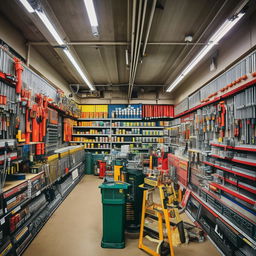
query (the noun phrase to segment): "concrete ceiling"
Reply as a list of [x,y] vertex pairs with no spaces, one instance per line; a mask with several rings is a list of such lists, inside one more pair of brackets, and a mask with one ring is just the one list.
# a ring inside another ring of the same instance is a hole
[[[128,84],[129,80],[129,71],[125,64],[125,49],[130,48],[131,26],[132,0],[94,0],[99,26],[99,38],[93,37],[90,25],[83,0],[42,0],[42,4],[46,4],[47,10],[53,13],[66,36],[67,41],[72,42],[127,42],[129,45],[121,45],[115,46],[111,45],[91,46],[79,45],[73,47],[89,75],[94,85],[107,85]],[[221,23],[228,17],[235,6],[242,2],[238,0],[158,0],[149,37],[149,42],[184,42],[184,37],[189,34],[193,35],[193,42],[196,42],[200,37],[200,42],[205,42]],[[146,49],[146,55],[138,65],[135,81],[135,85],[151,86],[160,85],[164,86],[171,82],[180,71],[202,46],[184,45],[148,45]],[[34,42],[48,42],[31,19],[29,14],[20,4],[18,0],[9,0],[7,1],[0,1],[0,14],[4,15],[8,20],[22,32],[27,41]],[[69,83],[75,83],[79,82],[56,52],[51,45],[33,45],[36,49],[64,78]],[[146,14],[145,24],[147,25],[149,18],[149,9]],[[129,17],[127,10],[127,1],[129,1]],[[149,6],[152,4],[152,0],[148,0]],[[143,42],[145,38],[145,31],[142,37]]]

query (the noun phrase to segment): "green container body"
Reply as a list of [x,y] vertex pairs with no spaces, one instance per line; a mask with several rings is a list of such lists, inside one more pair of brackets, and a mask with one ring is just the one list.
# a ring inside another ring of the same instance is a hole
[[89,152],[85,152],[85,173],[88,174],[94,174],[94,167],[97,160],[102,160],[104,159],[104,155],[102,154],[93,154]]
[[126,228],[127,232],[134,233],[135,233],[139,232],[140,228],[141,218],[142,206],[143,194],[143,190],[138,187],[139,185],[143,184],[145,175],[144,175],[142,170],[134,169],[127,169],[127,180],[126,180],[130,185],[128,192],[126,206],[127,204],[126,211]]
[[113,182],[108,182],[100,185],[102,197],[103,213],[103,233],[101,245],[102,248],[111,248],[120,249],[125,247],[125,213],[126,193],[128,189],[129,184],[125,183]]
[[88,152],[85,152],[85,173],[88,174],[93,174],[94,172],[93,166],[92,163],[92,153]]

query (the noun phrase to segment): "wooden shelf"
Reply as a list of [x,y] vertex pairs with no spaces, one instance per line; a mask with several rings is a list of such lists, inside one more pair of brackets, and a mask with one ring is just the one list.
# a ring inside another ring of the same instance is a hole
[[26,178],[24,179],[26,180],[20,180],[10,181],[6,181],[4,187],[3,186],[3,191],[4,193],[16,187],[17,186],[21,185],[21,184],[26,182],[38,176],[39,175],[40,175],[44,172],[41,172],[36,174],[28,173],[24,173]]

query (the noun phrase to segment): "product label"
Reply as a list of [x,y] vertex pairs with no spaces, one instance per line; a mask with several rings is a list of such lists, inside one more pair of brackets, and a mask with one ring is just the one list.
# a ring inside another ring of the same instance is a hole
[[20,210],[21,208],[21,206],[19,206],[15,208],[12,212],[12,214],[14,214]]

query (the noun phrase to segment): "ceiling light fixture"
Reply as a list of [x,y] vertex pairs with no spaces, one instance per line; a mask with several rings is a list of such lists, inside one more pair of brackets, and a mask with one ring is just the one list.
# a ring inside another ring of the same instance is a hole
[[29,13],[32,13],[36,11],[31,7],[30,3],[26,0],[19,0]]
[[64,52],[77,71],[80,75],[84,81],[88,86],[90,89],[90,90],[94,91],[95,89],[91,82],[88,79],[83,72],[81,68],[74,58],[71,53],[68,49],[64,49]]
[[92,32],[94,36],[98,36],[99,35],[98,30],[98,22],[94,6],[93,1],[94,0],[84,0],[85,8],[86,6],[87,13],[90,23],[92,30]]
[[208,43],[196,56],[182,72],[166,90],[167,92],[171,92],[183,79],[202,59],[225,35],[229,32],[244,15],[246,13],[240,13],[236,15],[234,15],[231,19],[227,19],[220,27],[212,36],[209,40]]
[[126,65],[128,68],[129,64],[129,56],[128,49],[126,49],[125,52],[125,59]]
[[36,11],[37,14],[41,20],[44,24],[45,26],[54,38],[58,44],[59,45],[64,45],[64,41],[63,41],[54,27],[44,12],[38,11]]
[[[36,10],[35,12],[48,30],[51,34],[58,44],[58,45],[63,46],[65,45],[64,41],[63,41],[51,22],[50,21],[44,12]],[[63,48],[64,50],[64,52],[72,64],[82,78],[85,83],[87,84],[90,89],[90,90],[94,91],[95,89],[91,82],[88,79],[84,73],[79,65],[74,58],[71,53],[67,48]],[[30,8],[32,9],[32,8],[28,1],[24,0],[20,0],[29,12]]]

